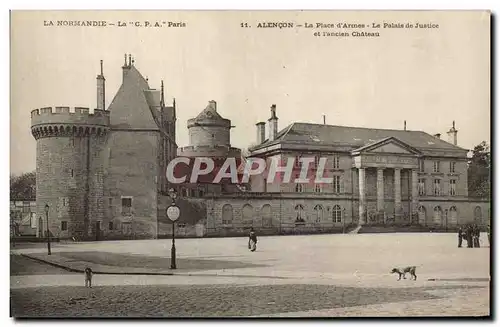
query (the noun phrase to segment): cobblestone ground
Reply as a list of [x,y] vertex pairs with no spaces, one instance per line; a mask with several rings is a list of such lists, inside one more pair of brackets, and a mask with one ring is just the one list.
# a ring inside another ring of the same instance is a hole
[[430,288],[368,288],[340,287],[332,285],[316,285],[288,284],[284,285],[238,286],[234,285],[158,286],[110,286],[87,289],[83,287],[54,287],[12,291],[13,314],[18,317],[67,316],[102,317],[124,316],[133,317],[151,317],[155,316],[178,317],[193,316],[206,317],[249,316],[302,311],[363,306],[390,302],[394,303],[434,299],[441,298],[431,292],[448,291],[456,292],[460,290],[480,288],[480,286],[445,286]]
[[[13,316],[100,316],[116,317],[123,316],[214,317],[219,316],[302,317],[387,316],[489,316],[489,246],[477,249],[457,248],[455,234],[366,234],[362,235],[333,235],[266,237],[259,238],[258,251],[254,253],[249,252],[244,238],[180,240],[177,244],[179,259],[209,260],[232,263],[219,266],[206,265],[199,275],[182,274],[182,269],[177,269],[178,276],[136,276],[94,275],[94,289],[84,289],[82,274],[72,274],[56,268],[48,268],[29,259],[12,259],[11,264],[11,308]],[[161,257],[168,259],[169,240],[139,241],[96,242],[79,244],[58,244],[53,247],[53,252],[80,252],[84,257],[93,252],[101,252],[149,257],[161,266]],[[406,280],[396,281],[397,277],[389,274],[390,268],[416,264],[419,278],[415,281]],[[45,248],[11,249],[11,254],[43,252]],[[136,263],[148,265],[147,258]],[[234,267],[227,269],[217,269],[217,267]]]

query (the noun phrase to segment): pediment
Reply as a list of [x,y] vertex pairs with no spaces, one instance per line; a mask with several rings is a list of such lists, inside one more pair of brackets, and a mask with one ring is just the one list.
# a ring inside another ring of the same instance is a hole
[[379,153],[396,154],[417,155],[421,153],[416,149],[401,141],[394,137],[389,137],[363,146],[353,151],[353,154],[368,153],[374,153],[381,154]]

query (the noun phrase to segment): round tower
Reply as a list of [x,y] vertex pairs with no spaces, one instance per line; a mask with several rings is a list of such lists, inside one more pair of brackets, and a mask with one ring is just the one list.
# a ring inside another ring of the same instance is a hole
[[195,118],[189,119],[187,125],[189,133],[189,146],[181,148],[178,152],[178,155],[190,157],[195,157],[204,156],[225,158],[230,157],[240,157],[242,151],[231,147],[230,138],[231,121],[220,116],[217,110],[217,105],[215,101],[211,100],[206,108]]
[[105,219],[104,192],[104,169],[107,137],[109,130],[109,112],[104,110],[96,109],[91,113],[89,108],[75,107],[49,107],[40,109],[36,109],[31,112],[31,131],[37,142],[36,163],[36,178],[37,182],[36,193],[38,227],[37,236],[46,236],[47,225],[45,206],[49,205],[48,220],[48,225],[51,236],[63,238],[71,237],[86,238],[94,237],[97,230],[102,230],[101,222]]

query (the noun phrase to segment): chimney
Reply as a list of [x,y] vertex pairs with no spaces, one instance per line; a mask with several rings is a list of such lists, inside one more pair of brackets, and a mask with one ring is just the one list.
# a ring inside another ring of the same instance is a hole
[[127,74],[131,67],[131,55],[129,55],[129,61],[127,64],[127,54],[125,54],[124,57],[124,65],[122,66],[123,74],[123,81],[124,81]]
[[457,145],[457,132],[458,132],[455,128],[455,121],[453,121],[452,126],[448,132],[447,131],[448,137],[448,142],[453,144],[456,145]]
[[271,141],[275,140],[277,134],[278,126],[278,118],[276,115],[276,106],[274,103],[271,107],[271,116],[268,121],[269,123],[269,141]]
[[262,144],[265,140],[265,122],[259,122],[256,124],[257,128],[257,142],[258,144]]
[[96,108],[101,110],[105,110],[105,78],[103,74],[103,60],[101,60],[100,63],[100,73],[97,77],[97,104]]
[[441,138],[441,134],[439,133],[438,133],[433,136],[439,139]]
[[213,109],[214,109],[215,112],[217,109],[217,104],[215,100],[210,100],[209,103],[209,107]]

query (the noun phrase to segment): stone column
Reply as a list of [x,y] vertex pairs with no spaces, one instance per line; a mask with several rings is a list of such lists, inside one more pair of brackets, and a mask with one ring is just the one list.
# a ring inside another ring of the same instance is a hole
[[377,211],[380,212],[384,210],[384,180],[383,176],[384,168],[377,168]]
[[411,173],[411,186],[412,184],[411,195],[412,203],[411,214],[418,214],[418,177],[417,170],[412,168]]
[[399,168],[395,168],[394,171],[394,187],[395,213],[396,213],[395,218],[397,222],[400,218],[400,215],[399,215],[401,207],[401,169]]
[[360,168],[358,169],[359,173],[359,225],[362,225],[366,223],[366,217],[363,216],[366,207],[365,180],[365,170],[364,168]]

